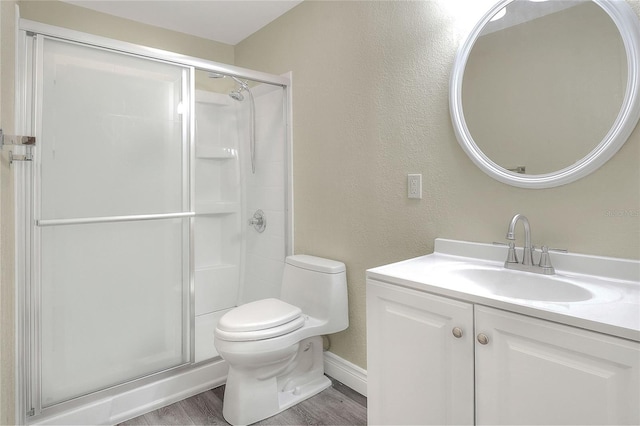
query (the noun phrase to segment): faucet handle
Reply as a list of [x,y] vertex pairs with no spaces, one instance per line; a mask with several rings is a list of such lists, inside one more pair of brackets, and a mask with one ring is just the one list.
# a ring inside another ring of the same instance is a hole
[[517,255],[515,249],[515,243],[513,242],[506,243],[498,242],[493,242],[494,246],[495,245],[505,246],[508,247],[508,254],[507,259],[504,263],[519,263],[517,257]]
[[547,268],[553,270],[553,268],[549,254],[549,249],[548,247],[543,245],[541,251],[540,259],[539,263],[539,267],[543,268]]
[[547,246],[543,245],[541,249],[541,253],[540,257],[539,266],[544,269],[543,273],[548,275],[556,273],[553,266],[552,267],[549,251],[566,253],[569,252],[565,249],[560,249],[550,248]]

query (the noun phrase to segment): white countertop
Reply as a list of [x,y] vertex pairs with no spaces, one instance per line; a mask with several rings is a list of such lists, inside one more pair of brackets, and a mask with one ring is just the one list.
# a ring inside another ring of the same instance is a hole
[[506,247],[442,239],[436,239],[435,253],[367,270],[367,278],[478,304],[484,305],[636,341],[640,341],[640,261],[575,254],[552,253],[551,257],[556,270],[555,277],[576,283],[593,294],[592,298],[583,301],[561,302],[519,299],[494,295],[471,282],[448,274],[451,268],[463,268],[469,265],[502,269],[507,253]]

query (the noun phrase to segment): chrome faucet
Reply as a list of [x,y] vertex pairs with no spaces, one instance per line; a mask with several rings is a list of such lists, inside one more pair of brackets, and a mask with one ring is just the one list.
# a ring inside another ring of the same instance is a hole
[[549,251],[568,252],[563,249],[550,249],[546,246],[542,246],[542,250],[539,263],[536,265],[533,260],[533,253],[536,249],[531,243],[531,230],[529,221],[523,214],[516,214],[512,218],[508,228],[506,238],[511,241],[515,241],[515,228],[518,222],[522,221],[524,227],[525,237],[523,252],[523,258],[522,263],[519,262],[515,251],[515,242],[508,243],[509,248],[507,260],[505,262],[504,267],[508,269],[512,269],[549,275],[555,274],[555,270],[552,266]]
[[523,224],[525,233],[525,239],[523,255],[522,265],[529,266],[533,265],[533,261],[531,241],[531,231],[530,224],[528,220],[524,215],[520,214],[515,214],[511,220],[506,237],[508,240],[515,241],[515,228],[519,220],[521,220]]

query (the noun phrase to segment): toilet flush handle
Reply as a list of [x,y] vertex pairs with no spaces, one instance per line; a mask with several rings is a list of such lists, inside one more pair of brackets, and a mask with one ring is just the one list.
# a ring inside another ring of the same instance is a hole
[[264,231],[266,227],[266,218],[263,211],[259,209],[254,213],[253,218],[249,219],[248,224],[254,227],[255,230],[260,233],[264,232]]

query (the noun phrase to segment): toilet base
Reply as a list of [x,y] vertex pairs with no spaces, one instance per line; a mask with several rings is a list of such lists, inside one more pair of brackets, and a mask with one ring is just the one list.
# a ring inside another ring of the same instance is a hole
[[311,382],[304,385],[300,386],[293,390],[287,391],[282,391],[278,393],[279,407],[278,413],[287,409],[306,399],[311,397],[330,387],[331,383],[330,379],[323,374],[322,376],[317,378]]
[[331,382],[324,374],[322,343],[320,336],[316,336],[299,342],[295,355],[276,365],[270,365],[269,369],[274,368],[274,374],[267,377],[263,374],[256,375],[256,369],[237,369],[230,363],[225,391],[223,407],[223,416],[231,425],[247,425],[277,414],[318,393],[331,386]]

